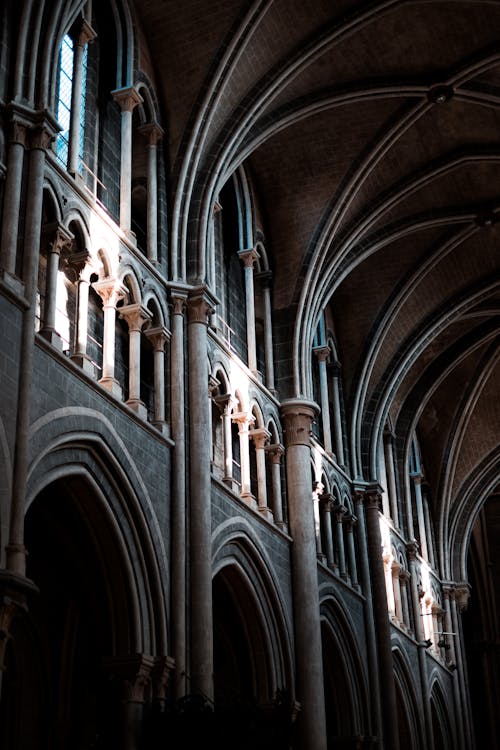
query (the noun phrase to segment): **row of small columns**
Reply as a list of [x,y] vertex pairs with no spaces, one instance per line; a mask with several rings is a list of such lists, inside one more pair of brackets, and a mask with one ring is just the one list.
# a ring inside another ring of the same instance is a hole
[[321,485],[313,492],[314,502],[314,512],[316,528],[316,539],[317,555],[319,560],[326,563],[329,568],[338,573],[343,580],[350,582],[353,587],[359,589],[354,538],[354,527],[357,521],[356,516],[348,512],[347,508],[336,501],[333,495],[329,493],[321,493]]
[[[246,308],[246,319],[248,366],[253,373],[257,375],[257,361],[255,315],[254,266],[255,261],[260,257],[257,249],[251,248],[239,252],[238,254],[244,265],[245,298]],[[272,274],[269,270],[257,274],[258,281],[262,284],[265,320],[264,325],[265,373],[265,382],[268,389],[274,391],[274,375],[271,307],[271,288]]]

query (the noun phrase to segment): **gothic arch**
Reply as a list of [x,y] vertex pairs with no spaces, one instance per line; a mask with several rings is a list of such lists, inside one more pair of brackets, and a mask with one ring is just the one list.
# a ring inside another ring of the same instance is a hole
[[417,712],[418,703],[413,685],[415,680],[410,666],[403,652],[397,646],[393,651],[393,657],[397,712],[398,729],[401,746],[411,750],[423,750],[422,721]]

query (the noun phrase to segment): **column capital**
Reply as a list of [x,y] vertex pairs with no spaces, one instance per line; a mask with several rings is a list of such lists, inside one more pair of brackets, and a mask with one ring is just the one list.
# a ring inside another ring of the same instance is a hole
[[167,698],[167,691],[171,674],[175,668],[175,658],[168,656],[156,657],[154,666],[151,675],[153,690],[153,695],[155,699],[159,701],[163,706]]
[[345,522],[346,530],[349,532],[353,532],[355,524],[356,524],[358,519],[357,518],[353,513],[347,513],[345,517]]
[[275,443],[273,444],[269,444],[264,447],[265,451],[270,454],[272,463],[279,464],[281,463],[281,457],[285,454],[285,449],[283,445],[279,443]]
[[258,428],[249,430],[249,436],[254,442],[256,449],[262,449],[265,447],[265,443],[268,441],[271,436],[271,434],[267,429],[263,428]]
[[40,150],[45,151],[49,149],[56,136],[60,129],[59,125],[51,113],[47,110],[41,110],[34,113],[29,135],[29,145],[31,150]]
[[255,417],[250,413],[245,411],[237,412],[232,414],[232,420],[238,424],[239,432],[242,433],[250,430],[250,425],[255,421]]
[[364,503],[367,509],[372,509],[376,508],[381,511],[382,497],[382,489],[379,484],[374,484],[366,487],[364,493]]
[[471,587],[469,583],[463,581],[455,584],[455,599],[457,603],[459,610],[461,613],[467,609],[471,592]]
[[238,256],[242,261],[246,269],[247,268],[253,268],[254,261],[261,257],[258,252],[254,247],[249,249],[245,249],[238,252]]
[[155,665],[155,659],[151,656],[140,654],[134,654],[132,655],[111,657],[104,662],[106,666],[113,676],[122,680],[125,692],[125,699],[130,702],[143,703],[146,697],[145,693],[151,681],[152,671]]
[[131,86],[113,90],[111,94],[123,112],[132,112],[135,107],[143,102],[143,99],[134,86]]
[[310,437],[312,433],[311,427],[312,423],[319,412],[319,407],[315,402],[307,400],[297,399],[290,399],[282,402],[281,407],[281,412],[285,425],[284,433],[286,446],[289,447],[293,445],[310,445]]
[[330,347],[326,345],[314,347],[312,351],[318,360],[319,361],[326,362],[326,361],[330,355],[331,351]]
[[406,547],[407,554],[410,561],[415,561],[417,558],[419,547],[417,540],[414,539],[407,542]]
[[164,135],[164,131],[159,124],[155,122],[151,122],[143,125],[138,128],[139,133],[140,133],[145,137],[147,141],[149,146],[156,146],[158,142],[162,139]]
[[324,511],[330,512],[334,509],[335,497],[331,493],[327,492],[322,494],[319,496],[320,506]]
[[187,299],[188,321],[190,324],[195,323],[200,323],[206,326],[208,325],[208,318],[215,310],[216,301],[215,299],[206,288],[192,290],[194,291],[189,294]]
[[52,240],[49,241],[51,252],[60,255],[63,250],[69,249],[72,245],[75,236],[60,222],[54,222],[44,227],[44,234],[52,235]]
[[146,322],[151,320],[152,316],[150,311],[139,303],[133,303],[119,308],[119,317],[127,322],[130,331],[141,331],[143,326]]
[[94,269],[91,256],[86,248],[85,250],[76,252],[69,252],[64,254],[64,258],[65,270],[74,282],[80,280],[89,283],[90,281],[90,277]]
[[107,278],[100,281],[93,282],[92,286],[102,299],[104,306],[111,306],[115,307],[118,301],[126,295],[128,290],[122,282],[115,278]]
[[91,42],[97,37],[97,33],[85,18],[82,21],[81,26],[78,32],[75,36],[74,40],[76,45],[83,47],[87,44]]
[[171,336],[170,331],[163,326],[157,326],[153,327],[150,327],[145,330],[145,335],[151,342],[155,351],[163,352],[166,342],[170,340]]
[[187,303],[188,295],[187,291],[175,289],[170,289],[170,301],[172,308],[172,315],[184,315]]

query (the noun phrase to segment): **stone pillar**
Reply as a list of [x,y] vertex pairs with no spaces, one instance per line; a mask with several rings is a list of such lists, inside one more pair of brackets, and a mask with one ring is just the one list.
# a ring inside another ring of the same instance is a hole
[[122,705],[123,709],[122,736],[116,745],[124,750],[139,750],[142,746],[143,710],[150,684],[155,663],[154,657],[140,654],[134,654],[121,657],[117,656],[106,659],[105,664],[110,674],[121,684],[123,695]]
[[332,454],[332,446],[329,403],[328,384],[326,361],[330,354],[330,349],[327,345],[313,348],[313,352],[318,361],[320,386],[321,411],[323,434],[323,442],[325,450],[328,454]]
[[326,750],[326,729],[320,617],[315,534],[310,479],[310,446],[311,426],[319,408],[312,402],[298,399],[283,402],[281,407],[285,430],[285,440],[287,460],[287,476],[290,530],[293,538],[292,551],[292,563],[297,681],[297,697],[301,704],[301,711],[298,718],[299,747],[303,750]]
[[61,252],[71,246],[74,236],[62,225],[58,223],[55,233],[54,239],[49,246],[47,261],[47,267],[45,291],[45,299],[43,319],[41,323],[40,333],[45,338],[61,352],[63,348],[63,342],[60,335],[56,330],[57,286]]
[[223,476],[223,482],[233,489],[232,441],[232,436],[231,432],[232,420],[232,410],[234,405],[234,401],[230,393],[226,393],[213,398],[221,413],[224,461]]
[[24,288],[28,306],[23,312],[19,363],[17,413],[13,469],[12,496],[8,545],[6,547],[6,563],[9,571],[25,576],[24,524],[26,485],[28,470],[28,451],[30,431],[31,390],[33,371],[34,337],[36,315],[37,285],[40,248],[40,232],[42,220],[43,186],[46,151],[55,137],[58,126],[46,112],[33,113],[33,122],[29,136],[29,169],[26,193],[26,215],[24,235],[23,272]]
[[210,422],[210,406],[207,389],[208,384],[207,325],[213,306],[207,292],[203,289],[194,291],[188,300],[189,344],[188,352],[189,360],[190,467],[190,561],[190,576],[191,668],[190,692],[204,696],[208,700],[213,701],[213,625],[212,604],[211,523]]
[[427,540],[424,516],[423,507],[422,494],[421,489],[422,479],[422,475],[415,475],[412,477],[415,493],[415,501],[417,514],[417,518],[420,540],[420,546],[422,557],[426,560],[428,560],[428,555]]
[[459,676],[457,670],[457,663],[456,646],[458,635],[454,629],[451,611],[451,606],[450,602],[455,598],[455,588],[453,583],[450,582],[442,585],[445,614],[445,629],[450,635],[448,636],[450,647],[447,666],[453,670],[453,691],[456,721],[456,734],[458,742],[458,750],[466,750],[463,716],[463,709],[460,692]]
[[119,316],[127,322],[129,329],[129,394],[126,403],[132,409],[143,419],[147,420],[147,408],[140,398],[141,354],[141,332],[145,323],[151,320],[151,313],[141,305],[136,303],[121,307]]
[[132,86],[115,90],[110,93],[121,108],[121,162],[120,185],[120,226],[124,233],[130,236],[131,230],[131,194],[132,172],[132,112],[136,105],[143,102],[142,98],[135,88]]
[[354,526],[358,520],[354,514],[348,514],[345,519],[345,523],[347,547],[348,566],[351,583],[353,587],[359,590],[358,574],[357,570],[356,557],[354,538]]
[[[187,643],[186,620],[187,599],[186,584],[186,551],[187,547],[186,520],[186,456],[184,411],[185,407],[184,384],[185,379],[184,356],[184,314],[187,297],[185,292],[172,290],[171,295],[172,311],[171,318],[172,334],[170,347],[171,369],[170,391],[171,417],[171,435],[174,440],[172,456],[171,542],[171,585],[172,607],[171,613],[172,631],[172,650],[176,666],[174,676],[173,694],[177,699],[185,695],[187,691],[186,679],[187,671]],[[165,488],[167,500],[169,491]]]
[[403,568],[401,568],[399,574],[399,579],[400,591],[402,607],[402,617],[404,625],[408,630],[410,627],[410,618],[408,602],[408,589],[409,573]]
[[21,291],[21,287],[16,275],[16,262],[18,238],[21,192],[25,150],[28,144],[27,140],[28,122],[17,110],[13,108],[7,160],[7,169],[4,194],[4,201],[2,219],[2,228],[0,252],[0,267],[4,281],[14,287],[17,291]]
[[286,525],[283,518],[282,496],[281,485],[281,459],[284,452],[284,447],[279,443],[266,446],[265,450],[269,453],[271,460],[272,502],[272,510],[275,524],[283,530],[286,530]]
[[[372,734],[377,736],[376,747],[380,750],[385,750],[383,743],[382,710],[381,703],[379,671],[377,652],[374,610],[374,598],[372,594],[372,584],[370,570],[367,540],[367,533],[365,520],[364,487],[354,488],[354,504],[358,521],[358,532],[361,587],[365,597],[365,620],[367,649],[372,721]],[[384,609],[388,608],[385,602]]]
[[251,491],[250,465],[249,448],[249,428],[254,419],[252,415],[250,415],[244,412],[233,413],[232,418],[238,425],[240,448],[241,482],[241,488],[240,495],[250,507],[257,508],[254,496]]
[[378,655],[381,702],[384,731],[384,750],[399,750],[399,739],[397,725],[397,709],[389,621],[387,607],[387,596],[382,555],[382,546],[379,517],[381,494],[380,487],[373,487],[366,490],[364,500],[366,512],[367,549],[371,575],[373,604]]
[[336,526],[336,539],[338,554],[339,575],[345,580],[347,578],[346,565],[344,541],[343,528],[343,520],[347,509],[341,505],[334,505],[333,511],[334,510]]
[[249,435],[254,443],[256,455],[258,486],[258,509],[261,515],[271,522],[273,519],[273,514],[267,503],[266,465],[265,448],[265,443],[270,439],[270,432],[264,428],[250,430]]
[[394,596],[394,601],[395,617],[400,625],[403,621],[403,613],[400,583],[401,565],[395,560],[394,560],[391,567],[392,585]]
[[164,133],[161,127],[156,123],[150,123],[142,126],[139,130],[147,138],[147,257],[152,263],[157,264],[158,260],[158,256],[157,209],[158,205],[157,196],[157,147],[158,141],[162,139]]
[[335,566],[332,529],[332,520],[331,516],[333,507],[333,496],[329,493],[325,493],[320,496],[320,509],[325,536],[325,553],[328,567],[334,570]]
[[68,162],[67,167],[68,171],[74,175],[80,171],[78,162],[80,149],[81,121],[82,88],[83,72],[83,55],[86,44],[90,42],[96,37],[96,33],[85,19],[84,19],[79,33],[74,40],[73,54],[73,73],[70,118],[70,131],[68,147]]
[[312,492],[313,508],[313,512],[316,543],[316,551],[317,559],[324,564],[326,561],[326,556],[323,552],[322,539],[322,517],[320,511],[320,497],[323,492],[324,487],[321,483],[317,482],[313,484]]
[[260,257],[256,249],[252,248],[247,250],[239,251],[238,255],[243,262],[244,266],[245,290],[246,312],[247,343],[248,355],[248,367],[253,373],[257,372],[256,342],[255,327],[255,311],[254,288],[254,278],[253,263]]
[[122,399],[122,387],[115,377],[115,339],[116,305],[126,294],[126,287],[116,279],[112,278],[94,282],[93,287],[101,297],[103,301],[104,328],[103,335],[103,352],[102,375],[100,381],[101,385],[118,398]]
[[397,494],[395,472],[393,443],[394,437],[389,431],[385,431],[383,436],[384,454],[387,482],[387,488],[389,499],[390,513],[395,527],[399,527],[398,499]]
[[275,390],[274,375],[273,337],[272,331],[271,296],[272,275],[272,271],[262,271],[257,276],[262,286],[264,309],[264,325],[265,365],[265,385],[273,394]]
[[455,583],[454,591],[455,595],[451,603],[452,629],[456,634],[456,662],[461,695],[462,695],[462,710],[460,714],[463,722],[463,728],[466,747],[473,747],[472,724],[467,671],[466,660],[463,652],[464,646],[460,615],[467,607],[470,594],[470,587],[466,582]]
[[334,362],[329,367],[332,379],[332,386],[333,404],[334,426],[335,450],[337,463],[341,466],[345,466],[345,459],[343,442],[342,423],[340,396],[340,389],[339,382],[341,371],[341,367],[339,362]]
[[422,499],[424,518],[424,524],[426,536],[427,544],[427,548],[428,560],[431,566],[435,568],[435,562],[433,544],[432,524],[427,497],[423,492],[422,495]]
[[145,334],[150,341],[153,347],[154,367],[154,408],[153,423],[161,433],[167,433],[168,429],[165,413],[165,344],[170,338],[170,332],[162,326],[146,329]]
[[88,332],[89,298],[90,277],[93,271],[93,267],[87,249],[83,252],[79,253],[73,253],[67,260],[68,264],[73,268],[77,287],[75,338],[74,349],[71,359],[83,369],[88,374],[94,376],[95,372],[94,367],[87,353]]

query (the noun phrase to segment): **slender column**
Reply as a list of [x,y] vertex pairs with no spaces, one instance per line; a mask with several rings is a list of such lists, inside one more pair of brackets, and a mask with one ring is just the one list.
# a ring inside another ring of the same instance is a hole
[[241,482],[241,488],[240,495],[251,507],[258,508],[254,496],[251,491],[250,468],[249,445],[249,431],[250,425],[253,421],[253,417],[245,412],[233,413],[232,418],[238,425],[240,448]]
[[316,543],[316,551],[317,559],[323,563],[326,563],[326,556],[323,552],[322,543],[322,519],[320,509],[320,503],[319,499],[323,492],[324,487],[321,483],[317,482],[313,484],[312,496],[313,504],[313,512]]
[[428,553],[426,532],[423,509],[422,495],[421,488],[422,478],[419,474],[412,477],[415,491],[415,499],[420,540],[420,545],[422,557],[428,561]]
[[455,715],[457,718],[455,730],[458,742],[458,750],[466,750],[463,716],[463,707],[461,702],[459,678],[457,670],[457,663],[456,646],[458,634],[454,629],[452,618],[450,601],[454,599],[455,595],[454,584],[450,582],[442,585],[445,610],[445,630],[450,634],[448,637],[450,646],[448,663],[447,666],[453,670],[453,691],[455,710]]
[[133,86],[112,91],[112,96],[119,105],[121,109],[121,162],[120,185],[120,227],[126,234],[130,235],[131,227],[131,192],[132,170],[132,112],[136,105],[142,103],[143,99]]
[[162,128],[156,123],[150,123],[142,126],[139,130],[147,140],[147,252],[147,256],[150,261],[155,264],[158,262],[158,253],[157,210],[158,206],[157,191],[157,142],[163,138],[164,132]]
[[451,604],[451,608],[453,631],[457,634],[456,649],[456,661],[462,699],[462,710],[461,715],[464,727],[464,733],[467,747],[474,748],[474,742],[472,734],[472,725],[468,686],[467,685],[466,661],[463,652],[464,645],[460,614],[467,608],[470,591],[468,584],[464,583],[455,583],[455,595]]
[[409,629],[410,625],[410,619],[408,601],[408,589],[409,573],[403,568],[401,568],[399,574],[400,593],[401,597],[402,609],[402,616],[404,626]]
[[208,397],[207,322],[213,306],[205,290],[197,290],[188,300],[189,342],[189,403],[190,425],[190,563],[191,623],[191,675],[190,692],[204,696],[207,700],[213,700],[213,633],[211,543],[211,503],[210,442],[208,438],[210,427],[210,405]]
[[318,580],[313,512],[310,481],[310,439],[312,422],[318,411],[317,404],[299,399],[282,402],[282,412],[285,428],[285,440],[287,455],[287,477],[290,527],[293,540],[292,551],[292,563],[296,661],[297,669],[297,697],[301,704],[301,711],[298,717],[299,746],[301,750],[326,750],[326,729]]
[[141,736],[143,721],[144,706],[150,686],[152,673],[155,663],[153,657],[139,654],[120,657],[114,657],[107,660],[105,664],[110,674],[121,682],[123,693],[122,708],[123,714],[122,735],[117,746],[125,750],[138,750],[142,747]]
[[119,316],[127,322],[129,329],[129,396],[126,402],[128,406],[134,410],[141,418],[147,419],[147,409],[140,397],[141,353],[141,332],[143,327],[146,322],[151,320],[151,313],[145,308],[139,304],[131,304],[121,308]]
[[395,617],[395,600],[392,576],[392,563],[393,559],[392,552],[385,549],[383,556],[384,574],[386,587],[387,607],[391,617]]
[[398,502],[396,484],[394,461],[393,440],[393,434],[385,430],[383,438],[385,463],[387,482],[387,488],[389,497],[390,513],[395,527],[399,527],[399,523]]
[[153,423],[161,433],[166,433],[168,428],[165,416],[165,344],[170,338],[170,332],[162,326],[150,328],[145,331],[145,335],[151,342],[153,347],[154,369],[154,410]]
[[79,158],[81,126],[82,84],[83,76],[83,55],[86,44],[90,42],[96,37],[96,33],[85,19],[83,20],[79,35],[74,39],[73,73],[71,103],[70,122],[70,131],[68,147],[68,162],[67,167],[69,172],[75,174],[80,171],[78,162]]
[[267,500],[266,469],[265,445],[270,437],[269,431],[263,428],[250,430],[249,434],[255,445],[258,486],[258,510],[267,520],[272,521],[273,517],[272,510],[268,507]]
[[0,267],[2,271],[4,280],[8,283],[16,276],[16,265],[22,180],[25,150],[27,146],[27,132],[28,122],[18,115],[14,109],[11,125],[7,162],[7,170],[5,184],[0,255]]
[[382,713],[384,725],[384,750],[399,750],[399,740],[397,726],[397,711],[389,621],[387,610],[387,598],[383,563],[382,558],[382,547],[379,518],[379,512],[381,496],[380,488],[376,487],[365,492],[366,524],[368,554],[371,574],[373,603],[378,652],[380,680],[380,689],[382,701]]
[[356,524],[357,520],[356,516],[352,514],[348,514],[345,519],[346,538],[347,546],[347,553],[349,573],[352,586],[357,589],[359,588],[355,549],[354,538],[354,525]]
[[[174,442],[172,457],[171,546],[171,592],[172,650],[176,667],[174,675],[173,692],[176,699],[186,695],[187,651],[186,614],[187,601],[186,592],[186,552],[187,546],[186,523],[186,453],[184,412],[185,408],[184,385],[185,376],[184,359],[184,313],[187,296],[183,293],[173,291],[171,296],[172,310],[171,320],[172,332],[170,351],[171,365],[170,398],[171,410],[171,432]],[[169,489],[165,488],[167,498]]]
[[232,410],[234,406],[234,401],[229,393],[227,393],[214,399],[222,413],[221,414],[223,438],[224,466],[223,482],[233,489],[233,467],[232,444],[232,436],[231,432],[232,420]]
[[335,505],[334,509],[336,525],[336,536],[338,555],[339,572],[341,577],[345,580],[347,577],[345,553],[343,527],[344,514],[346,513],[346,508],[341,505]]
[[370,571],[367,540],[367,533],[365,520],[364,487],[354,489],[354,504],[358,521],[359,556],[361,585],[365,598],[365,621],[370,690],[372,721],[372,734],[377,736],[376,747],[380,750],[385,750],[383,743],[383,732],[381,698],[378,661],[377,654],[374,609],[374,598],[372,594],[372,583]]
[[435,567],[435,562],[433,544],[432,525],[427,497],[422,493],[422,499],[424,518],[424,522],[427,544],[428,561],[433,568]]
[[343,441],[340,394],[340,386],[339,384],[341,372],[341,366],[339,362],[329,364],[328,368],[331,375],[333,403],[334,429],[335,451],[337,463],[341,466],[345,466],[345,459]]
[[103,355],[102,376],[99,382],[108,390],[118,398],[122,399],[122,387],[115,377],[115,337],[116,305],[120,299],[124,297],[126,290],[125,286],[116,279],[105,279],[101,281],[94,282],[93,287],[101,297],[103,301],[104,326],[103,337]]
[[272,275],[272,271],[262,271],[257,276],[262,286],[265,319],[264,324],[265,368],[265,383],[268,390],[275,392],[274,373],[273,338],[272,331],[271,295]]
[[403,614],[401,593],[400,586],[400,581],[401,565],[397,561],[393,561],[391,568],[392,584],[394,595],[394,601],[395,617],[400,625],[403,621]]
[[280,444],[273,444],[264,447],[268,451],[271,458],[272,503],[272,510],[275,524],[281,529],[286,530],[286,525],[283,519],[282,497],[281,484],[281,458],[284,453],[284,447]]
[[245,290],[246,312],[247,341],[248,357],[248,366],[251,371],[257,373],[256,343],[255,328],[255,311],[253,265],[255,261],[260,257],[256,249],[252,249],[240,251],[238,254],[244,265]]
[[332,441],[330,419],[327,370],[326,361],[330,354],[330,348],[327,346],[313,348],[313,352],[318,361],[320,386],[321,411],[323,432],[323,442],[326,452],[332,454]]
[[333,507],[333,496],[329,493],[325,493],[320,496],[320,510],[322,518],[322,524],[324,529],[325,539],[325,553],[328,567],[334,570],[335,566],[332,530],[332,520],[331,515]]
[[74,236],[63,226],[58,223],[55,233],[54,240],[50,243],[47,260],[44,314],[40,331],[41,335],[57,348],[62,351],[63,345],[62,339],[56,329],[57,286],[61,252],[66,249],[70,249]]
[[25,576],[24,522],[26,485],[28,470],[28,452],[30,425],[31,388],[33,373],[34,340],[36,309],[37,282],[40,246],[40,230],[42,219],[43,185],[46,151],[55,136],[56,124],[45,112],[35,113],[35,121],[30,133],[29,175],[26,193],[27,198],[24,240],[24,251],[23,278],[28,306],[23,313],[21,339],[22,343],[19,362],[17,413],[12,488],[12,497],[8,545],[6,547],[6,566],[12,573]]
[[74,253],[67,257],[67,265],[72,268],[75,282],[77,287],[75,334],[74,350],[71,359],[81,367],[88,374],[94,376],[95,372],[94,366],[87,354],[89,301],[89,296],[90,278],[93,271],[93,266],[88,251],[84,250],[83,252]]

